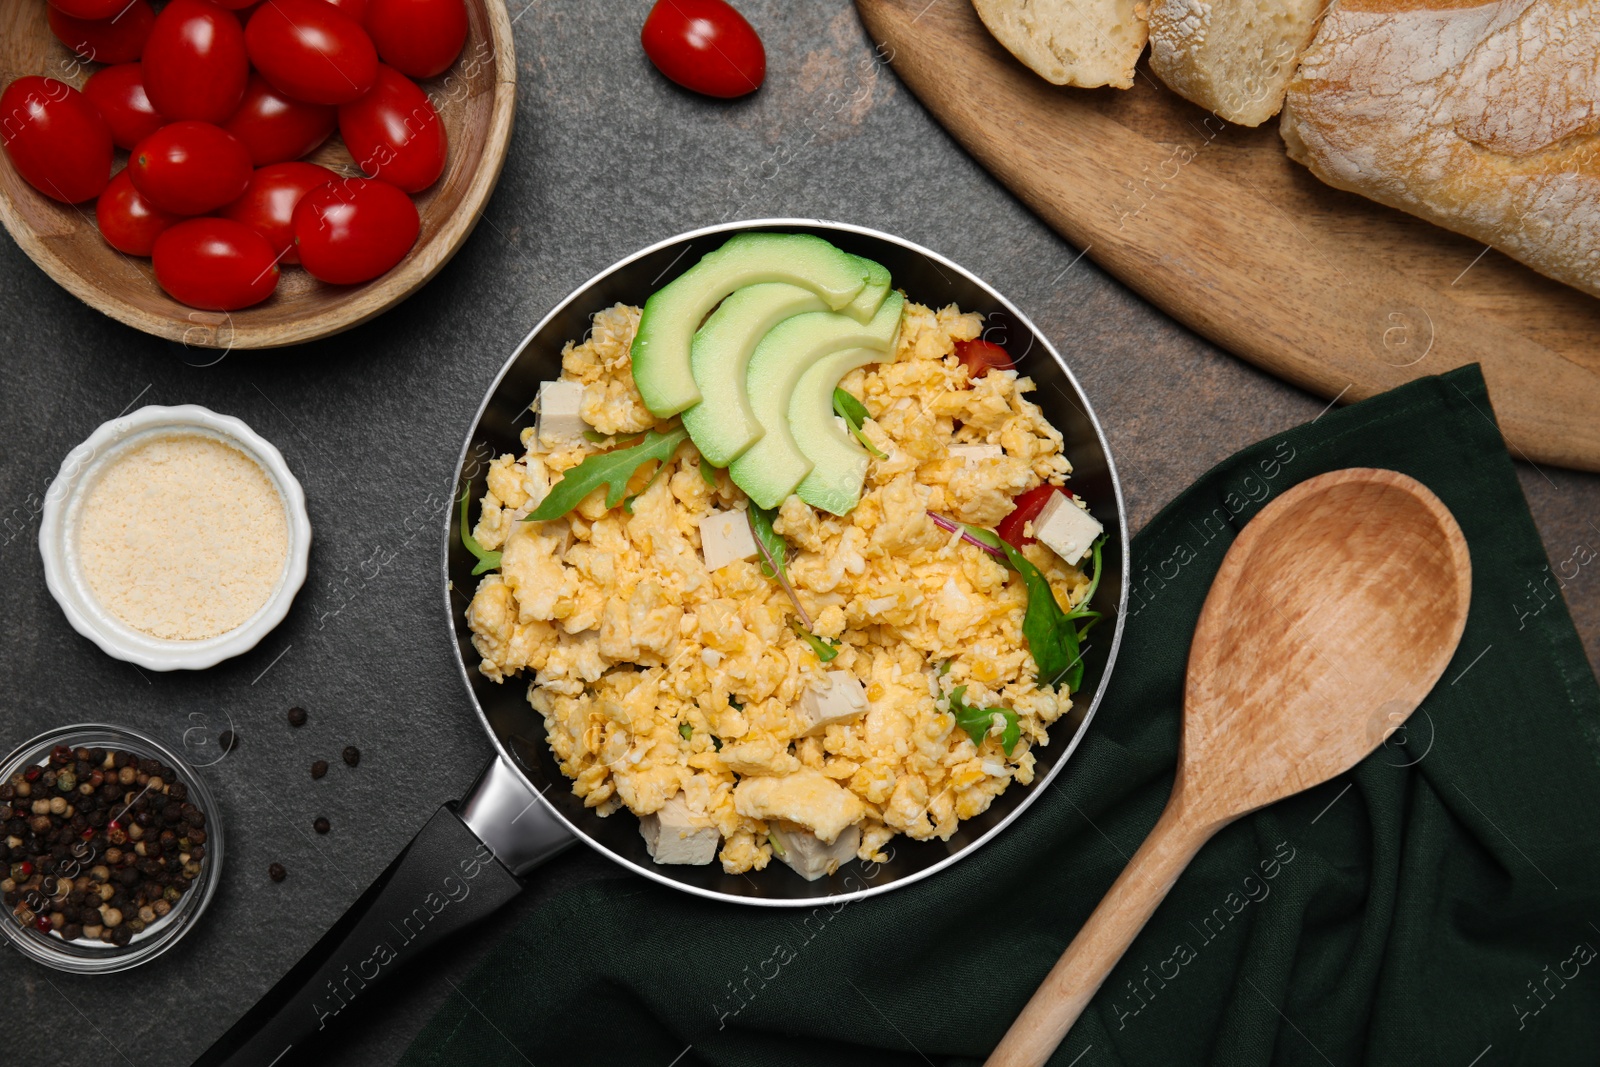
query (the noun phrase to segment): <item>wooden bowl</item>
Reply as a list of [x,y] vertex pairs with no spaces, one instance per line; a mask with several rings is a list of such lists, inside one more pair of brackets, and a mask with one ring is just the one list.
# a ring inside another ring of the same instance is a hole
[[[41,194],[23,180],[0,151],[0,221],[40,268],[87,304],[124,323],[154,335],[197,347],[257,349],[307,342],[341,332],[382,313],[419,289],[451,258],[472,231],[498,179],[508,146],[514,117],[516,68],[511,26],[502,0],[466,0],[470,26],[463,52],[449,71],[421,84],[439,112],[449,138],[448,162],[439,182],[414,197],[422,223],[416,245],[396,267],[373,281],[357,286],[333,286],[316,281],[297,266],[285,266],[275,294],[259,305],[232,312],[200,311],[173,300],[156,284],[150,259],[126,256],[108,245],[96,229],[93,202],[66,206]],[[46,75],[79,87],[102,65],[81,60],[53,37],[47,24],[45,0],[0,0],[0,86],[24,75]],[[351,176],[360,173],[337,134],[307,159]],[[127,155],[118,151],[118,169]]]

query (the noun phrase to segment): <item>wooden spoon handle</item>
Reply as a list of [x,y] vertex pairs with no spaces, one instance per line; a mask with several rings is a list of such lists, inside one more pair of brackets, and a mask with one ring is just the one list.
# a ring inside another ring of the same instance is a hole
[[1045,1063],[1204,842],[1214,833],[1218,826],[1197,827],[1186,816],[1175,796],[1168,804],[1158,822],[1077,935],[1043,981],[986,1062],[986,1067],[1039,1067]]

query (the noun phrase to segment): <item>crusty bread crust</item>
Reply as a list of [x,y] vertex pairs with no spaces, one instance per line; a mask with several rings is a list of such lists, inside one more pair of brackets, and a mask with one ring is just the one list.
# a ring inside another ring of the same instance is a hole
[[1289,154],[1330,185],[1358,193],[1489,244],[1551,277],[1600,297],[1600,0],[1343,0],[1327,15],[1287,91],[1281,129]]
[[1277,114],[1300,53],[1310,43],[1328,0],[1154,0],[1150,13],[1151,68],[1170,88],[1229,122],[1254,127]]
[[973,0],[974,8],[987,29],[1014,56],[1052,84],[1080,87],[1112,86],[1125,89],[1132,87],[1135,67],[1148,39],[1145,0]]

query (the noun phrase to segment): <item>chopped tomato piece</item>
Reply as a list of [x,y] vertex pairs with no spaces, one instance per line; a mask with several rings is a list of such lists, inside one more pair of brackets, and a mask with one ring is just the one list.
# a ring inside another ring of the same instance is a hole
[[981,377],[991,370],[1014,370],[1015,366],[1005,349],[999,345],[980,339],[956,342],[955,353],[960,361],[968,370],[969,380]]
[[1013,547],[1020,550],[1025,544],[1033,542],[1036,538],[1025,535],[1025,524],[1038,516],[1048,502],[1052,493],[1062,492],[1072,499],[1074,495],[1070,491],[1056,486],[1045,484],[1024,492],[1013,500],[1014,510],[1001,521],[996,528],[997,535]]

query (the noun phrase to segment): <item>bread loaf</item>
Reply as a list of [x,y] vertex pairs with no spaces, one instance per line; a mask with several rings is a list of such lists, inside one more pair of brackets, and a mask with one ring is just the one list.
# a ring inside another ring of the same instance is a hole
[[1600,0],[1500,0],[1471,4],[1456,0],[1340,0],[1322,23],[1287,91],[1281,128],[1290,155],[1330,185],[1350,190],[1480,240],[1556,279],[1600,297]]
[[1227,121],[1255,127],[1278,113],[1298,56],[1311,40],[1328,0],[1153,0],[1149,21],[1152,71],[1172,89]]
[[1146,44],[1148,32],[1144,0],[972,0],[977,13],[992,35],[1019,60],[1053,84],[1081,87],[1113,86],[1124,89],[1132,87],[1135,65]]

